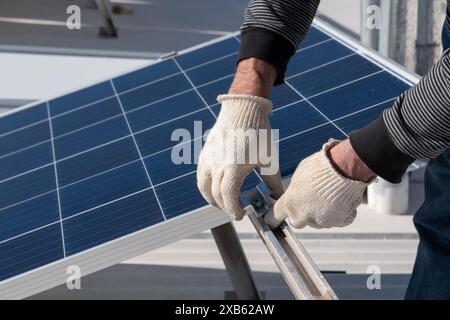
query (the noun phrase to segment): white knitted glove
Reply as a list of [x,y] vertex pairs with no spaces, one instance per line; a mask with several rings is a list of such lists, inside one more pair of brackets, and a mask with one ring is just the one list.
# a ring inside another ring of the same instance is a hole
[[[229,134],[234,132],[238,133],[248,129],[256,129],[255,133],[260,129],[270,130],[269,116],[272,109],[272,103],[268,100],[260,97],[234,94],[219,95],[218,102],[222,104],[220,113],[215,124],[208,134],[205,144],[199,157],[197,172],[197,185],[204,198],[211,204],[220,208],[236,220],[240,220],[244,215],[244,210],[240,202],[240,190],[246,177],[256,168],[263,166],[258,155],[253,161],[248,157],[250,149],[255,146],[259,151],[260,145],[260,140],[257,134],[254,139],[249,138],[242,134],[238,134],[232,144],[224,143],[230,141]],[[282,194],[281,180],[278,168],[276,169],[277,174],[262,176],[265,181],[274,192],[276,198]],[[226,142],[224,137],[229,138]]]
[[264,220],[274,229],[283,222],[287,216],[291,224],[297,228],[302,228],[307,225],[318,228],[342,227],[352,223],[356,215],[356,208],[360,205],[364,191],[369,183],[355,181],[342,176],[333,166],[329,159],[327,154],[328,150],[340,141],[332,140],[323,146],[322,150],[305,159],[300,163],[291,180],[289,187],[280,199],[276,203],[274,207],[274,212],[267,213]]

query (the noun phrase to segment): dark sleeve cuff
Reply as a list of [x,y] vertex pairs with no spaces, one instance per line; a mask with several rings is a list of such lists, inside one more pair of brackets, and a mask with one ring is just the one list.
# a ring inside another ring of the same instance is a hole
[[273,85],[283,84],[287,65],[291,56],[295,54],[296,49],[289,41],[282,36],[269,30],[255,27],[256,28],[247,28],[241,32],[241,42],[237,64],[242,60],[249,58],[257,58],[265,61],[273,65],[277,71],[277,77]]
[[350,143],[357,154],[366,165],[375,173],[380,177],[392,183],[397,183],[401,182],[402,177],[408,167],[415,159],[401,152],[395,145],[386,127],[382,116],[366,127],[350,133]]

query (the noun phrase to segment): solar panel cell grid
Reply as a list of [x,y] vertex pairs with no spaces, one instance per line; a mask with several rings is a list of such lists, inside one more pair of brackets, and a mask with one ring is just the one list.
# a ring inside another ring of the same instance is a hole
[[336,89],[314,97],[309,100],[326,115],[331,119],[337,118],[377,104],[380,102],[397,97],[402,92],[408,88],[406,84],[384,72],[351,83]]
[[[187,92],[170,98],[140,109],[136,109],[131,112],[127,113],[127,117],[132,128],[135,133],[138,133],[144,130],[149,130],[152,128],[158,127],[173,121],[190,113],[194,113],[206,108],[201,100],[196,93],[192,91]],[[184,106],[182,107],[174,108],[173,106]]]
[[[177,165],[172,160],[172,148],[180,142],[172,139],[172,132],[179,127],[189,134],[188,145],[192,146],[203,138],[195,135],[194,122],[200,120],[203,132],[212,126],[220,110],[215,96],[226,92],[231,82],[239,44],[239,37],[231,37],[224,40],[49,101],[7,116],[0,118],[0,252],[0,281],[64,258],[174,218],[207,205],[196,188],[196,155],[191,147],[190,163]],[[284,176],[291,174],[301,159],[317,150],[330,137],[343,138],[353,129],[366,124],[392,103],[393,99],[409,85],[314,27],[290,63],[285,84],[274,88],[271,97],[274,107],[271,117],[272,127],[280,130],[279,142],[281,171]],[[245,188],[252,188],[260,180],[254,172],[245,182]]]
[[281,128],[279,132],[279,139],[285,139],[296,133],[304,131],[316,126],[327,123],[327,119],[319,113],[305,101],[298,102],[298,101],[291,104],[287,104],[286,107],[278,108],[276,112],[274,112],[271,118],[271,124],[273,128]]
[[141,107],[160,101],[192,89],[190,84],[182,74],[177,74],[177,75],[154,82],[132,90],[120,93],[118,97],[121,101],[125,111],[129,111]]
[[65,220],[63,225],[66,245],[66,254],[71,255],[94,246],[130,233],[163,221],[163,217],[160,213],[154,194],[151,190],[145,190],[106,205],[89,211],[83,214],[77,215],[70,219]]
[[0,137],[11,134],[15,132],[15,130],[22,130],[30,125],[32,126],[36,124],[40,121],[47,121],[47,111],[46,102],[38,105],[33,106],[33,108],[29,108],[18,113],[13,113],[6,117],[2,118],[1,122],[0,131]]
[[27,148],[19,152],[13,152],[7,155],[0,156],[0,181],[3,181],[39,167],[47,165],[53,161],[51,143],[52,142],[48,141],[43,143],[39,143],[29,148]]
[[21,130],[12,133],[4,136],[0,138],[0,148],[1,152],[0,156],[4,156],[20,151],[36,144],[40,142],[50,140],[50,133],[48,121],[45,121]]
[[58,224],[53,224],[22,235],[0,243],[0,272],[0,281],[16,275],[44,265],[60,259],[64,258],[62,242],[61,230]]
[[225,40],[211,45],[182,55],[176,58],[178,63],[184,70],[188,70],[197,66],[201,66],[207,63],[215,62],[216,60],[228,55],[236,53],[239,49],[239,42],[236,38],[232,37]]
[[114,82],[117,92],[121,93],[128,90],[134,89],[139,87],[175,74],[180,73],[175,63],[171,60],[168,60],[126,74],[118,77],[114,79]]
[[290,61],[288,69],[286,71],[286,77],[289,78],[309,70],[330,64],[339,59],[356,54],[352,51],[344,46],[337,46],[334,40],[327,38],[327,39],[317,43],[312,43],[310,47],[306,50],[303,50],[304,46],[301,47],[298,51],[303,53],[300,55],[294,55]]
[[172,147],[178,143],[178,141],[172,141],[172,132],[177,128],[181,128],[189,131],[192,138],[194,137],[194,121],[200,121],[204,130],[209,129],[215,121],[214,117],[208,109],[204,109],[189,114],[173,120],[169,123],[162,124],[156,127],[153,127],[144,131],[141,131],[135,135],[138,144],[141,150],[142,155],[146,157]]
[[46,167],[38,169],[26,174],[17,176],[1,183],[0,184],[0,193],[3,197],[0,197],[0,208],[5,209],[48,192],[55,190],[55,178],[54,171],[52,166],[46,166]]
[[85,108],[80,108],[64,114],[61,114],[52,118],[52,126],[55,139],[59,137],[84,128],[98,123],[102,121],[106,121],[113,117],[121,116],[121,110],[116,97],[111,97],[106,99],[96,102]]
[[86,107],[93,103],[97,102],[105,98],[113,96],[114,93],[110,83],[107,81],[63,96],[49,101],[50,113],[52,117],[57,115],[71,111],[77,108]]
[[333,124],[325,123],[313,128],[287,137],[283,140],[280,139],[279,145],[280,159],[280,167],[282,176],[286,176],[292,174],[299,162],[299,160],[304,158],[319,150],[322,144],[332,137],[336,139],[341,139],[345,138],[344,134],[337,128]]
[[149,187],[150,185],[140,160],[137,160],[114,169],[85,180],[66,186],[60,188],[60,195],[62,206],[62,216],[65,218],[97,206]]
[[53,191],[37,197],[25,202],[17,204],[8,208],[2,209],[0,217],[0,242],[14,237],[49,224],[57,222],[59,219],[59,211],[57,203],[57,195],[55,191]]

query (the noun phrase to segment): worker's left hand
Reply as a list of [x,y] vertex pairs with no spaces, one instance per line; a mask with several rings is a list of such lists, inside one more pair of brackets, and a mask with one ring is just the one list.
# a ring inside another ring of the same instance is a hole
[[[343,227],[353,222],[356,215],[356,209],[361,202],[364,191],[369,183],[374,178],[374,173],[368,169],[357,156],[348,151],[353,151],[348,140],[341,143],[335,140],[330,140],[320,151],[305,159],[300,163],[293,176],[287,190],[274,206],[274,213],[270,212],[265,216],[265,220],[273,229],[280,225],[287,216],[291,224],[297,228],[302,228],[308,225],[317,228]],[[364,173],[364,180],[368,180],[369,182],[356,181],[343,176],[344,171],[352,166],[352,159],[361,162],[357,164],[359,171]],[[343,165],[341,173],[336,169],[329,157],[329,150],[339,144],[339,150],[340,158],[349,166]]]

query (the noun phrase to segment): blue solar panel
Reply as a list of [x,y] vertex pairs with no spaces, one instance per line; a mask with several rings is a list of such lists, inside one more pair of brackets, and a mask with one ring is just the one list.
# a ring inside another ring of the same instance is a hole
[[[196,188],[195,153],[189,155],[192,164],[174,164],[171,160],[172,147],[180,143],[171,139],[173,129],[184,128],[194,139],[194,121],[201,121],[203,132],[212,126],[220,109],[215,97],[226,92],[231,82],[239,45],[239,37],[232,37],[132,72],[0,118],[0,257],[0,295],[6,295],[1,289],[6,280],[50,263],[67,260],[75,255],[143,229],[165,223],[207,205]],[[274,88],[271,97],[275,107],[271,117],[272,127],[280,130],[279,140],[281,171],[284,176],[290,175],[301,160],[318,149],[329,137],[344,138],[352,130],[367,124],[392,104],[392,100],[411,85],[407,81],[317,28],[313,28],[289,64],[285,84]],[[245,188],[255,187],[259,179],[254,173],[245,181]]]
[[82,214],[76,215],[69,219],[64,220],[63,225],[66,253],[66,255],[71,255],[122,236],[163,221],[163,218],[159,210],[155,195],[151,190],[146,190],[129,196],[121,200],[89,211]]

